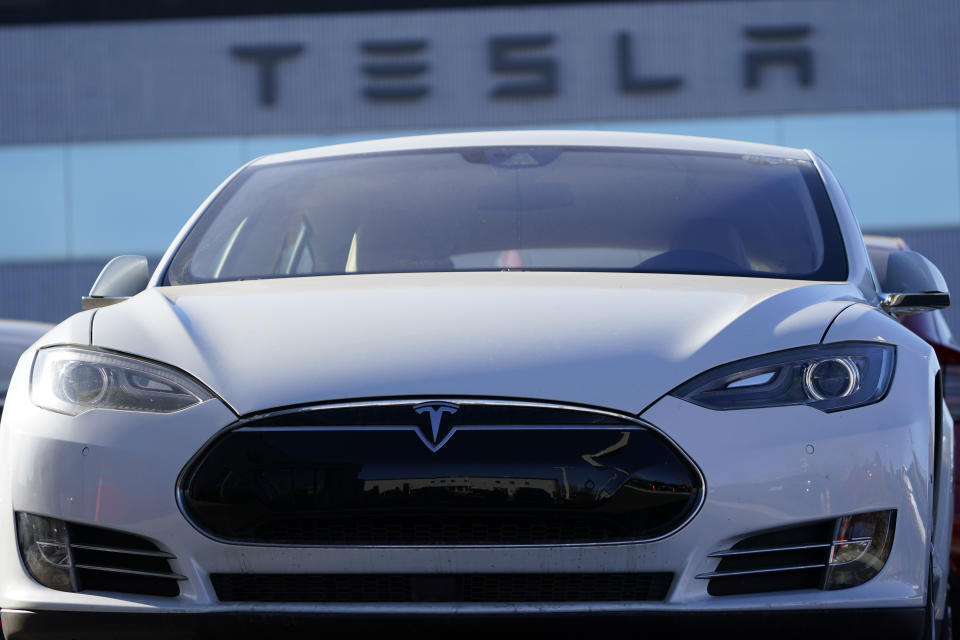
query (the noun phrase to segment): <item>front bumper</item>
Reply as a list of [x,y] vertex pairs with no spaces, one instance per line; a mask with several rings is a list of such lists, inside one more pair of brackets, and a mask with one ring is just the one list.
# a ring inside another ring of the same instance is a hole
[[[932,448],[928,413],[917,410],[914,399],[927,392],[928,370],[906,371],[906,358],[886,401],[852,411],[826,414],[805,406],[716,413],[667,396],[641,416],[666,434],[696,463],[706,480],[706,497],[699,512],[687,525],[665,538],[643,543],[446,547],[308,547],[229,544],[206,537],[186,520],[176,500],[176,479],[191,459],[215,434],[235,421],[235,415],[215,400],[175,414],[137,416],[115,411],[92,411],[73,419],[36,408],[23,398],[8,404],[0,439],[8,490],[0,492],[0,513],[10,514],[6,525],[0,524],[0,598],[6,634],[37,637],[76,616],[89,616],[95,629],[100,614],[122,625],[126,614],[177,613],[188,634],[222,622],[243,627],[253,615],[269,625],[292,619],[325,621],[327,616],[414,615],[626,615],[667,622],[673,614],[711,621],[719,613],[767,617],[771,611],[783,612],[784,625],[814,609],[825,619],[881,609],[912,629],[925,602],[930,551]],[[502,604],[388,605],[318,604],[288,605],[219,602],[209,576],[218,573],[407,573],[424,573],[669,572],[675,576],[663,601],[630,603]],[[889,560],[880,574],[860,587],[835,591],[811,589],[718,597],[707,594],[707,581],[696,577],[716,570],[718,561],[709,555],[759,532],[868,511],[896,509],[897,530]],[[135,596],[104,592],[67,593],[44,588],[27,575],[19,558],[12,514],[19,511],[121,530],[148,538],[173,556],[172,569],[185,577],[178,597]],[[82,637],[74,633],[50,637]]]
[[496,614],[471,612],[405,613],[401,615],[380,612],[375,617],[365,613],[331,615],[314,612],[266,611],[223,611],[203,613],[122,613],[4,610],[2,614],[3,631],[8,640],[157,640],[273,638],[338,637],[342,634],[381,634],[388,623],[392,635],[420,637],[456,637],[469,630],[471,636],[482,634],[508,634],[513,637],[529,634],[533,637],[586,637],[600,631],[635,635],[640,628],[645,636],[682,637],[698,633],[740,638],[807,638],[818,636],[857,639],[895,638],[905,640],[920,637],[925,613],[923,608],[769,611],[753,613],[693,613],[614,611],[582,613],[511,611],[508,619]]

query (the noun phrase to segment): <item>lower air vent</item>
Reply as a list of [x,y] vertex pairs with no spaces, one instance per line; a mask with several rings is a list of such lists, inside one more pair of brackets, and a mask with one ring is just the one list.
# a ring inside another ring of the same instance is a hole
[[708,593],[715,596],[802,589],[815,589],[820,588],[824,569],[828,561],[835,521],[831,520],[812,525],[757,535],[740,541],[729,550],[716,552],[709,555],[721,559],[715,572],[697,577],[709,578]]
[[223,602],[395,603],[436,602],[507,603],[526,602],[663,601],[673,580],[671,573],[587,574],[514,574],[212,574],[211,579],[218,598]]
[[151,542],[138,536],[108,529],[84,525],[70,524],[69,529],[71,551],[79,590],[109,591],[162,596],[177,596],[180,592],[178,581],[186,578],[172,572],[169,562],[174,556],[159,549]]
[[36,580],[48,587],[64,591],[102,591],[172,597],[180,594],[179,581],[186,578],[173,572],[169,562],[174,556],[159,549],[154,543],[140,536],[101,527],[72,523],[33,514],[18,513],[18,533],[21,555],[27,568]]
[[867,581],[877,574],[887,559],[892,542],[895,511],[882,511],[841,517],[837,519],[759,534],[740,541],[727,550],[711,553],[710,558],[720,558],[716,571],[695,576],[700,579],[708,579],[708,594],[715,596],[736,595],[802,589],[835,589],[852,587]]

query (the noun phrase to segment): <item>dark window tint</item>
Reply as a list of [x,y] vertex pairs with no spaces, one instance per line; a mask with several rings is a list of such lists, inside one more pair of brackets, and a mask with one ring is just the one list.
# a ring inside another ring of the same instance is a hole
[[809,161],[785,158],[636,150],[542,147],[507,147],[373,154],[250,167],[229,184],[194,227],[174,257],[166,277],[169,284],[300,275],[468,270],[590,270],[714,274],[830,280],[846,279],[846,264],[838,225],[817,172]]

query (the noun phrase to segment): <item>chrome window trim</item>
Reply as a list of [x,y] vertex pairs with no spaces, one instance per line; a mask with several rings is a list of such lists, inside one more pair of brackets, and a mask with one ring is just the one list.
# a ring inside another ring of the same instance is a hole
[[[201,535],[218,543],[242,547],[300,548],[318,549],[453,549],[550,548],[625,546],[656,542],[674,535],[688,525],[702,509],[707,494],[707,484],[701,469],[683,448],[659,428],[636,416],[611,410],[552,402],[498,399],[419,396],[399,399],[320,403],[285,409],[273,410],[246,416],[219,430],[207,440],[185,464],[178,475],[175,487],[175,499],[182,517]],[[188,514],[184,501],[186,474],[220,437],[231,431],[290,430],[420,430],[415,426],[389,425],[385,426],[315,427],[245,427],[251,422],[284,415],[345,408],[414,405],[425,402],[446,402],[462,405],[476,405],[552,409],[578,412],[615,418],[632,424],[628,425],[508,426],[493,426],[459,427],[463,430],[559,430],[563,429],[643,430],[652,431],[667,442],[694,471],[701,485],[699,500],[687,517],[671,531],[653,538],[614,541],[541,544],[395,544],[361,545],[339,544],[298,544],[234,541],[213,535],[199,526]]]

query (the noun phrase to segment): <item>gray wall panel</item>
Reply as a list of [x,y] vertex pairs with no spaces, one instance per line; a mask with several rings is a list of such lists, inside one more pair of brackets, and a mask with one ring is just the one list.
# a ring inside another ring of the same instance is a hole
[[[910,108],[960,105],[960,4],[953,0],[810,0],[806,2],[758,0],[751,1],[580,5],[310,16],[263,17],[73,25],[18,26],[0,28],[0,144],[172,136],[297,133],[372,130],[492,127],[557,122],[858,109]],[[557,92],[539,97],[491,98],[491,91],[504,82],[531,78],[523,74],[494,73],[489,67],[491,37],[525,34],[551,34],[552,45],[509,54],[517,58],[548,58],[557,66]],[[428,85],[429,94],[419,99],[372,101],[362,96],[365,85],[389,86],[390,80],[367,81],[361,65],[374,62],[423,61],[429,68],[410,81]],[[234,45],[302,43],[303,53],[276,66],[279,96],[272,107],[260,104],[256,65],[231,56]],[[760,88],[744,86],[744,61],[751,51],[768,52],[800,48],[812,56],[813,82],[803,87],[791,66],[765,66]],[[645,76],[681,76],[679,88],[626,92],[619,91],[616,40],[621,31],[632,35],[634,72]],[[360,48],[366,40],[423,38],[426,48],[409,56],[371,57]],[[809,26],[809,35],[770,41],[747,37],[746,27]]]
[[53,322],[58,322],[80,310],[80,298],[88,292],[107,259],[90,260],[0,264],[0,318],[7,318]]

